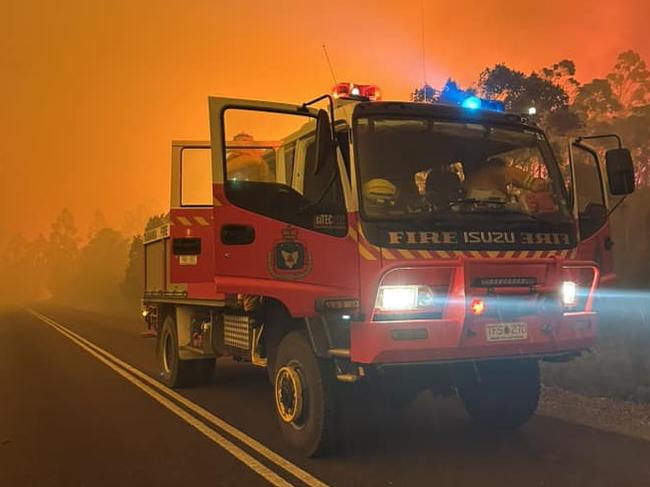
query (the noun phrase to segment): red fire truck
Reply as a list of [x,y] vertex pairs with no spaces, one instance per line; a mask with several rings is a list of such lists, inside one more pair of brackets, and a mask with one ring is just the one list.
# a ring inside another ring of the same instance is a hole
[[397,400],[412,397],[422,390],[456,390],[469,415],[484,425],[514,429],[535,412],[539,396],[539,360],[568,361],[595,344],[597,321],[592,302],[599,283],[613,279],[608,217],[612,199],[635,189],[630,153],[620,145],[608,151],[602,164],[587,137],[570,141],[568,162],[559,164],[543,131],[524,117],[481,107],[481,101],[452,105],[379,101],[377,87],[342,84],[330,94],[300,105],[209,97],[210,142],[173,142],[171,204],[167,223],[145,231],[145,288],[142,308],[146,322],[157,332],[160,379],[171,387],[202,384],[212,378],[217,357],[227,356],[269,369],[280,430],[288,443],[308,456],[323,453],[335,443],[341,388],[355,388],[361,383],[378,384]]

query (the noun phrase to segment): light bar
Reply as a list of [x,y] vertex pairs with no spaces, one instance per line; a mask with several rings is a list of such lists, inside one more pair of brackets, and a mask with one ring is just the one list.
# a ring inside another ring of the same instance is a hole
[[501,112],[505,111],[505,106],[503,102],[497,100],[493,100],[481,98],[472,95],[464,99],[460,104],[464,108],[471,110],[476,110],[480,109],[485,110]]
[[379,87],[375,85],[363,85],[346,82],[342,82],[335,85],[332,90],[332,96],[336,99],[348,99],[368,101],[377,101],[381,99]]

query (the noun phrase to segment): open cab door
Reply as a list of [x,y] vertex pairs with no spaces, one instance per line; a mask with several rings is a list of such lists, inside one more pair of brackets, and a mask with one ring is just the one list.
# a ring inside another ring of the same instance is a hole
[[308,106],[210,97],[209,102],[211,135],[215,236],[215,281],[218,292],[270,296],[282,301],[294,316],[311,314],[314,310],[314,285],[323,296],[354,296],[358,287],[356,243],[349,236],[350,219],[346,205],[350,193],[349,180],[339,151],[335,150],[332,126],[328,113]]
[[[628,150],[622,147],[620,137],[611,135],[580,137],[571,141],[569,145],[569,153],[572,185],[571,200],[574,216],[578,222],[580,243],[578,249],[579,258],[596,262],[601,268],[601,282],[605,284],[615,280],[612,253],[613,243],[609,222],[609,215],[616,207],[615,197],[627,195],[634,190],[634,171],[631,156]],[[606,151],[606,163],[603,168],[597,149],[585,142],[588,140],[612,137],[618,139],[619,147]]]

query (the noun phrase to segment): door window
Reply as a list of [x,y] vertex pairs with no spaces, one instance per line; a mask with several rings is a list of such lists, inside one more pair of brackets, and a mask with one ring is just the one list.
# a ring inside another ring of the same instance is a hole
[[248,210],[288,223],[333,235],[345,235],[347,231],[344,203],[336,158],[327,161],[317,171],[316,164],[315,119],[309,116],[232,108],[224,111],[226,196],[234,204]]
[[602,181],[597,154],[590,149],[580,145],[574,144],[572,148],[573,160],[575,173],[576,201],[578,209],[581,238],[586,238],[590,236],[603,226],[606,221],[607,213],[603,191]]

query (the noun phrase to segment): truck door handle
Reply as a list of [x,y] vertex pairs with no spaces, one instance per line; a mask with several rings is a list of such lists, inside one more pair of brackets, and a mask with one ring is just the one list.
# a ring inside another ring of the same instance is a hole
[[255,228],[249,225],[233,224],[226,224],[221,227],[220,235],[222,243],[228,245],[245,245],[253,243],[255,239]]

